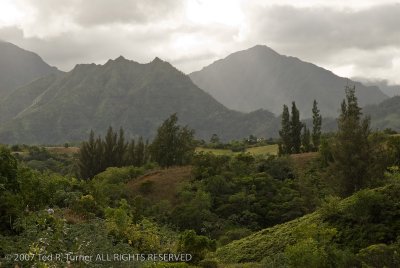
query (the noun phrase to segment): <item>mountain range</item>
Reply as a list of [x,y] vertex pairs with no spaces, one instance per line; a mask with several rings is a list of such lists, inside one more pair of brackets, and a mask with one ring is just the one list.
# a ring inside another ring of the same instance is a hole
[[31,82],[37,78],[53,73],[59,73],[60,71],[56,68],[49,65],[45,62],[36,54],[32,52],[24,50],[11,43],[0,41],[0,97],[3,97],[15,89]]
[[361,83],[340,77],[329,71],[310,63],[304,62],[297,58],[281,55],[266,46],[258,45],[249,49],[234,53],[223,59],[217,61],[199,71],[190,74],[191,79],[201,88],[209,93],[228,108],[246,112],[257,109],[264,108],[276,114],[281,114],[283,104],[289,105],[295,100],[303,118],[310,117],[313,100],[317,100],[323,116],[336,117],[344,96],[344,89],[347,84],[356,85],[356,92],[360,105],[377,104],[388,97],[376,86],[365,86]]
[[109,60],[105,65],[87,64],[79,64],[71,71],[64,74],[53,74],[40,78],[25,86],[15,90],[0,102],[1,125],[0,130],[0,140],[4,143],[32,143],[51,144],[69,141],[80,141],[87,138],[88,134],[91,129],[102,135],[109,125],[116,128],[123,127],[130,136],[143,136],[147,138],[153,137],[158,126],[171,114],[177,113],[180,123],[188,125],[195,130],[198,138],[208,139],[215,133],[225,140],[244,137],[251,134],[271,136],[275,136],[278,122],[273,114],[264,110],[260,110],[250,113],[245,113],[229,110],[195,85],[188,76],[178,70],[168,63],[157,58],[146,64],[141,64],[121,57],[114,60]]
[[[173,113],[178,113],[179,123],[195,129],[197,138],[208,140],[215,133],[223,140],[240,139],[251,134],[261,137],[277,137],[281,119],[268,110],[280,114],[283,105],[295,100],[303,114],[303,118],[307,116],[314,98],[318,100],[320,109],[327,115],[335,114],[344,96],[344,85],[351,82],[317,66],[291,57],[282,56],[265,46],[257,46],[245,51],[235,53],[206,67],[201,71],[186,75],[167,62],[157,58],[146,64],[128,60],[121,56],[102,65],[94,64],[78,64],[70,72],[61,72],[45,63],[39,56],[9,43],[0,43],[0,59],[8,59],[0,62],[1,69],[0,76],[0,143],[57,144],[85,140],[92,128],[97,134],[104,134],[109,125],[115,128],[123,127],[129,137],[141,136],[151,139],[155,135],[157,127]],[[379,126],[390,126],[397,122],[397,117],[390,114],[384,114],[378,103],[387,98],[377,87],[366,87],[359,83],[355,82],[361,104],[373,103],[367,107],[369,113],[376,113],[372,120],[388,122],[388,118],[395,118],[387,124],[380,123]],[[217,84],[220,89],[223,97],[221,103],[212,96],[213,92],[208,86]],[[248,108],[237,111],[222,105],[233,101]],[[387,100],[400,104],[400,100]],[[14,56],[17,62],[12,62]]]

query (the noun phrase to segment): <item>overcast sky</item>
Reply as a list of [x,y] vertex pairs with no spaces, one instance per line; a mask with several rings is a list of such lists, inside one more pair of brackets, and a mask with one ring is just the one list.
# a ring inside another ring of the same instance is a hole
[[246,49],[257,44],[264,44],[282,54],[294,56],[329,69],[340,75],[350,77],[357,76],[361,77],[386,79],[394,83],[400,83],[400,2],[391,0],[348,0],[344,1],[322,0],[124,0],[0,0],[0,39],[11,42],[25,49],[36,52],[47,62],[65,71],[71,70],[76,63],[103,63],[120,55],[139,62],[149,62],[156,56],[168,61],[186,73],[200,69],[216,60],[236,51]]

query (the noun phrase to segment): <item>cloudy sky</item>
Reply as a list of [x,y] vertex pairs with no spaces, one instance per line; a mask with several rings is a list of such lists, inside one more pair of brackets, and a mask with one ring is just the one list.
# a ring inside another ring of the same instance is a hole
[[76,63],[103,63],[120,55],[139,62],[149,62],[156,56],[169,61],[184,72],[191,72],[233,52],[251,47],[257,44],[264,44],[282,54],[295,56],[331,70],[340,75],[350,77],[354,76],[385,79],[400,84],[400,1],[386,0],[348,0],[344,1],[322,0],[140,0],[0,0],[0,38],[37,53],[48,63],[68,72]]

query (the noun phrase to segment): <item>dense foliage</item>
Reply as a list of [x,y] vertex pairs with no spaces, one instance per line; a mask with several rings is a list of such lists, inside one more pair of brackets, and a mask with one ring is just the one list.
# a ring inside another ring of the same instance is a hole
[[[239,267],[398,267],[400,263],[400,206],[400,137],[386,133],[371,132],[367,119],[363,120],[353,89],[348,87],[343,105],[337,133],[320,135],[319,151],[300,154],[282,155],[239,153],[223,155],[195,151],[195,143],[191,129],[177,125],[177,115],[172,115],[161,125],[153,142],[149,144],[142,139],[127,141],[122,129],[116,133],[111,127],[104,138],[95,138],[94,131],[83,144],[77,157],[78,148],[59,147],[49,148],[22,145],[0,146],[0,266],[58,267],[59,260],[27,259],[9,259],[10,254],[20,253],[19,257],[63,253],[93,256],[97,254],[177,254],[190,255],[190,260],[158,262],[148,259],[136,261],[137,267],[211,267],[235,265]],[[306,129],[300,137],[303,142],[301,147],[291,145],[293,152],[317,142],[312,134],[319,133],[320,119],[315,103],[314,109],[316,118],[312,133],[302,125],[293,103],[291,120],[286,106],[289,131],[297,125],[296,139],[288,136],[290,144],[299,143],[300,128]],[[110,263],[101,259],[91,260],[71,260],[71,265],[84,266],[109,267]],[[252,147],[262,142],[253,136],[241,141],[240,145]],[[221,143],[216,135],[212,135],[211,144]],[[115,265],[128,266],[132,264],[117,261]]]

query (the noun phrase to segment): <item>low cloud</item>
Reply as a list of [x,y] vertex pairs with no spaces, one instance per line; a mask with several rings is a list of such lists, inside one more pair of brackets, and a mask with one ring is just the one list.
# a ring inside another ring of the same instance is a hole
[[[395,83],[400,83],[398,72],[400,64],[400,4],[385,2],[381,5],[368,1],[350,0],[348,7],[335,1],[322,1],[316,0],[298,1],[295,6],[292,1],[249,1],[239,0],[225,1],[226,8],[216,5],[220,10],[221,16],[225,15],[231,21],[225,25],[222,18],[215,18],[219,13],[214,11],[201,22],[202,16],[208,16],[207,10],[202,10],[194,20],[190,16],[196,9],[188,11],[188,5],[213,8],[214,1],[204,0],[139,0],[135,1],[119,0],[114,1],[102,0],[93,1],[85,0],[55,1],[51,0],[15,0],[16,8],[24,15],[16,22],[0,29],[0,38],[37,53],[51,64],[68,71],[77,63],[104,63],[109,59],[121,55],[139,62],[149,62],[156,56],[169,61],[183,71],[188,72],[200,69],[204,66],[235,51],[249,48],[257,44],[265,44],[282,54],[294,56],[332,70],[340,75],[387,79]],[[236,22],[237,13],[240,17]]]
[[[247,34],[247,39],[258,40],[263,43],[267,44],[285,54],[297,56],[303,59],[329,67],[341,67],[351,64],[353,73],[349,75],[363,75],[364,70],[373,69],[384,69],[388,71],[387,77],[392,76],[394,65],[393,60],[400,57],[400,27],[400,4],[389,4],[381,6],[375,6],[365,9],[358,10],[348,9],[338,9],[323,7],[270,6],[262,8],[254,8],[247,11],[254,15],[249,18],[248,25],[255,25]],[[372,75],[367,70],[364,75]]]

